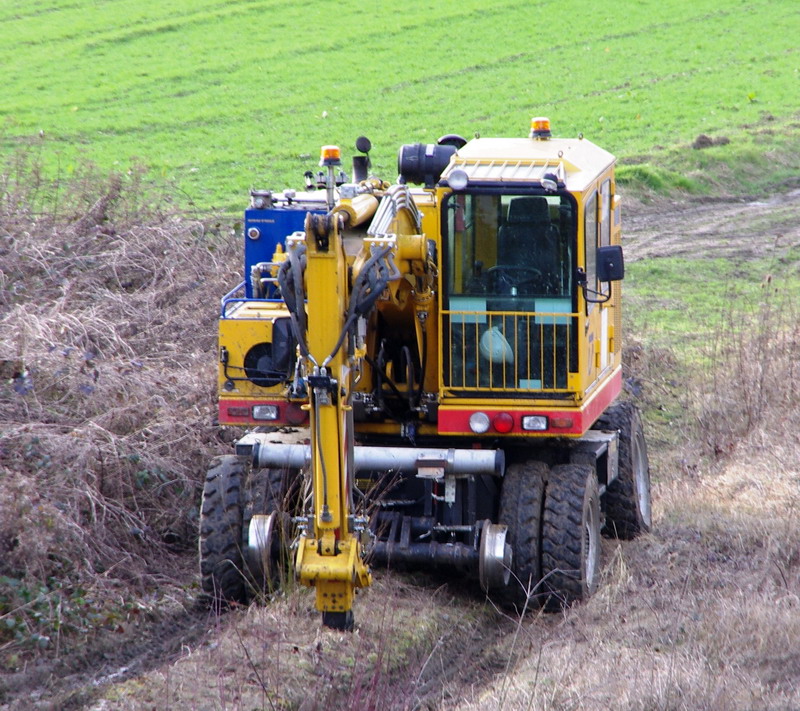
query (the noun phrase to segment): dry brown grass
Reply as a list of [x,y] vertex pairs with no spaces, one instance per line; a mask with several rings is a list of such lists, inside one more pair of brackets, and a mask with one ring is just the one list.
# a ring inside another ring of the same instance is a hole
[[[797,650],[800,627],[800,527],[797,510],[799,474],[797,464],[776,469],[773,454],[761,451],[743,462],[734,461],[693,481],[685,478],[661,482],[656,493],[658,512],[654,533],[629,544],[610,544],[606,552],[606,583],[588,604],[569,610],[550,627],[525,628],[530,641],[529,658],[521,663],[513,677],[496,681],[469,704],[453,708],[490,709],[587,709],[672,710],[795,709],[800,703],[800,655]],[[764,440],[762,434],[740,444],[744,451]],[[787,446],[796,454],[800,449],[799,440]]]
[[214,422],[213,362],[216,304],[239,264],[235,240],[220,240],[208,227],[150,199],[139,173],[100,180],[89,172],[69,188],[41,185],[35,166],[20,157],[0,179],[0,527],[0,667],[16,668],[32,655],[62,650],[101,629],[118,623],[129,599],[186,570],[182,550],[194,543],[199,485],[206,460],[220,445]]
[[761,286],[761,296],[753,303],[738,301],[731,302],[724,324],[707,348],[707,372],[696,393],[700,442],[706,453],[716,457],[726,455],[739,447],[739,443],[752,432],[763,427],[768,433],[783,429],[797,411],[797,404],[800,397],[800,320],[798,314],[796,292],[777,285],[768,276]]
[[[194,590],[196,510],[200,479],[211,454],[227,449],[213,423],[216,304],[240,270],[238,240],[220,240],[208,227],[148,198],[141,173],[99,181],[89,173],[56,196],[23,157],[0,177],[0,668],[18,680],[13,692],[0,700],[14,710],[32,708],[25,670],[41,669],[36,708],[167,709],[499,709],[674,711],[800,708],[800,538],[796,371],[800,356],[794,307],[765,286],[763,304],[733,317],[708,350],[715,364],[688,386],[675,386],[678,358],[633,342],[625,352],[628,374],[650,413],[649,442],[655,477],[655,531],[631,543],[605,542],[605,583],[594,598],[561,614],[509,620],[461,583],[379,574],[375,586],[358,598],[356,633],[344,636],[322,629],[309,591],[292,589],[265,607],[192,617],[183,611]],[[181,586],[189,589],[165,604],[185,621],[163,632],[178,637],[163,657],[151,627],[138,622]],[[95,645],[72,686],[57,687],[46,661],[70,658],[86,640]],[[118,639],[139,645],[148,664],[125,682],[127,659],[113,655],[101,671],[97,649],[110,650]]]
[[[256,709],[373,709],[438,708],[444,699],[458,697],[465,685],[478,682],[478,674],[484,655],[484,629],[497,624],[508,634],[514,630],[478,599],[464,597],[445,586],[410,584],[401,576],[378,575],[373,587],[358,600],[358,622],[354,634],[342,634],[320,626],[311,590],[294,590],[265,607],[255,607],[220,618],[208,617],[209,633],[203,643],[186,649],[180,660],[116,687],[98,707],[123,711],[143,708],[222,709],[233,711]],[[498,642],[492,635],[489,644]]]
[[[506,709],[666,711],[789,709],[800,708],[800,548],[798,436],[791,425],[798,408],[781,393],[769,393],[768,387],[781,387],[780,370],[794,367],[789,343],[772,336],[771,341],[785,344],[774,358],[746,370],[756,383],[725,377],[702,379],[678,397],[686,412],[678,434],[656,431],[652,455],[656,479],[654,532],[629,543],[605,542],[605,582],[592,600],[557,615],[535,615],[522,621],[503,618],[471,592],[459,598],[456,584],[446,585],[432,595],[424,586],[408,585],[396,576],[384,577],[359,600],[357,634],[343,637],[319,629],[308,593],[295,591],[266,609],[253,608],[224,622],[209,645],[192,648],[178,661],[116,688],[106,699],[105,709],[138,709],[157,699],[169,699],[174,707],[227,709],[272,708],[313,709],[340,706],[355,709]],[[647,401],[670,395],[664,368],[670,354],[639,352],[628,373],[645,383]],[[739,406],[724,415],[739,418],[736,423],[710,425],[721,410],[704,407],[712,402],[736,402],[735,392],[742,388],[761,392],[759,416],[747,419]],[[731,432],[735,424],[737,438],[722,457],[707,445],[717,432]],[[737,342],[754,356],[765,351],[759,340],[766,327]],[[730,359],[721,358],[717,367],[737,371],[746,355],[729,348]]]

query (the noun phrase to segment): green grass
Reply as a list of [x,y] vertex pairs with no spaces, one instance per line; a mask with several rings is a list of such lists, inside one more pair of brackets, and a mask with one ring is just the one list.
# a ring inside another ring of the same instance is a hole
[[672,349],[688,365],[703,362],[710,338],[739,320],[748,327],[768,299],[788,302],[800,300],[800,279],[797,274],[797,265],[800,261],[800,250],[794,249],[777,259],[773,257],[753,259],[703,258],[696,255],[685,258],[672,257],[652,258],[626,264],[626,319],[628,332],[653,347]]
[[760,124],[743,126],[735,132],[719,136],[721,143],[695,151],[682,144],[654,151],[649,155],[636,155],[623,157],[617,172],[618,180],[628,191],[645,198],[657,194],[681,192],[693,194],[746,196],[757,197],[800,185],[800,121],[791,119],[775,125],[776,118],[770,115]]
[[630,165],[620,165],[617,171],[617,181],[622,185],[641,190],[643,189],[658,193],[664,193],[677,190],[693,193],[702,191],[702,184],[676,171],[645,163]]
[[[238,208],[252,185],[277,188],[298,185],[303,171],[315,167],[319,145],[338,142],[348,152],[358,134],[372,138],[374,168],[389,179],[394,176],[396,151],[401,143],[434,140],[441,134],[525,135],[531,115],[549,114],[557,135],[583,134],[620,156],[652,155],[654,148],[689,144],[699,133],[739,135],[744,125],[762,122],[766,113],[774,117],[776,131],[793,120],[800,83],[800,17],[794,0],[695,0],[634,1],[591,7],[576,0],[542,2],[465,0],[457,4],[420,2],[374,6],[318,0],[295,4],[264,0],[107,0],[97,2],[10,0],[0,5],[0,61],[4,74],[0,90],[0,151],[7,153],[44,135],[43,158],[51,174],[69,175],[79,161],[89,159],[107,171],[144,163],[154,179],[176,182],[197,205]],[[649,171],[663,181],[670,170],[695,184],[703,181],[669,165]]]

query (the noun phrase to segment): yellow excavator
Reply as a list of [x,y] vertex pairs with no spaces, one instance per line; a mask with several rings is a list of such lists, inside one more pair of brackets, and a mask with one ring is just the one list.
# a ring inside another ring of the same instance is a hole
[[243,603],[281,583],[287,570],[316,591],[316,606],[326,627],[352,630],[354,594],[371,583],[371,566],[459,570],[499,603],[522,612],[542,605],[555,609],[590,596],[600,581],[602,533],[630,539],[651,526],[650,476],[645,440],[638,408],[621,398],[621,281],[624,275],[619,197],[616,191],[614,157],[585,138],[553,138],[548,118],[533,118],[527,138],[464,138],[451,133],[434,143],[403,145],[398,153],[398,179],[391,184],[371,174],[370,140],[358,138],[351,177],[343,171],[339,147],[323,146],[318,172],[306,172],[304,190],[254,190],[244,218],[245,278],[222,298],[219,323],[219,424],[248,428],[231,454],[215,458],[206,475],[200,517],[200,569],[203,591],[217,604]]

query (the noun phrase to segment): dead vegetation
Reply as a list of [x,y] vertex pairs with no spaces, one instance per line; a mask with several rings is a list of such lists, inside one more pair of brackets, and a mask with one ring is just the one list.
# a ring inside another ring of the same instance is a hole
[[[708,366],[696,369],[693,379],[676,386],[677,354],[632,340],[626,354],[628,384],[647,409],[660,408],[648,431],[654,474],[654,531],[635,542],[605,542],[605,584],[591,601],[558,614],[509,620],[460,581],[379,573],[376,585],[359,599],[357,632],[343,636],[320,628],[309,591],[292,589],[269,604],[218,617],[208,612],[185,613],[197,593],[194,549],[199,483],[210,455],[227,449],[214,422],[215,305],[240,270],[238,242],[148,196],[144,176],[134,173],[102,181],[89,174],[66,188],[41,185],[34,166],[21,159],[0,176],[0,666],[0,709],[310,709],[338,706],[354,709],[621,709],[632,711],[787,709],[800,707],[800,615],[800,533],[797,514],[799,487],[796,378],[800,352],[795,306],[767,283],[760,303],[736,306],[706,351]],[[663,231],[677,235],[687,219],[684,211],[673,207]],[[643,228],[645,252],[656,243]],[[714,222],[711,205],[697,217]],[[183,615],[184,624],[172,625],[169,614]],[[126,657],[113,648],[124,644],[132,650]]]
[[[800,322],[798,318],[796,298],[773,283],[772,278],[768,276],[761,287],[761,293],[755,303],[735,302],[707,349],[708,370],[698,398],[700,440],[707,452],[715,456],[741,451],[741,442],[760,429],[766,434],[792,438],[793,428],[786,425],[795,417],[800,391]],[[757,447],[754,452],[762,452],[763,448]]]
[[[798,519],[800,439],[792,426],[797,414],[786,380],[800,358],[800,340],[789,337],[794,323],[790,304],[770,293],[755,311],[739,310],[729,319],[734,334],[718,334],[730,347],[716,349],[716,368],[703,371],[681,391],[668,390],[665,370],[676,366],[667,353],[640,346],[628,354],[630,380],[642,383],[644,404],[678,410],[671,398],[687,411],[676,435],[663,424],[650,428],[651,453],[656,483],[654,532],[632,542],[605,541],[605,581],[594,598],[561,614],[537,614],[520,621],[501,616],[473,590],[459,597],[457,582],[434,589],[418,579],[411,586],[396,576],[383,578],[360,602],[357,634],[341,638],[313,624],[310,596],[298,591],[264,609],[252,608],[215,633],[211,646],[195,646],[176,662],[118,688],[114,709],[137,709],[153,698],[169,698],[176,707],[233,709],[268,708],[320,709],[334,705],[357,709],[507,709],[665,711],[720,711],[797,708],[800,703],[800,659],[795,646],[800,630],[800,523]],[[207,685],[200,693],[189,681],[205,674]],[[211,677],[206,671],[221,664],[225,670]]]
[[232,242],[210,232],[209,225],[180,216],[172,206],[152,201],[141,173],[134,172],[101,180],[88,169],[65,186],[41,184],[35,162],[23,155],[15,158],[0,177],[0,529],[0,669],[18,671],[39,655],[62,655],[101,632],[115,629],[139,611],[142,598],[166,580],[185,579],[185,551],[195,543],[198,478],[204,461],[219,444],[213,410],[213,364],[215,305],[237,262]]
[[651,461],[655,468],[654,531],[632,543],[606,542],[605,583],[587,604],[570,609],[550,625],[521,625],[526,653],[512,675],[500,677],[477,694],[451,707],[470,709],[593,709],[720,711],[743,709],[796,709],[800,703],[800,659],[796,643],[800,630],[800,436],[797,432],[796,370],[800,361],[800,342],[793,300],[766,283],[758,304],[736,304],[708,347],[709,366],[677,392],[665,386],[666,354],[639,347],[629,354],[629,376],[645,385],[643,396],[654,407],[686,411],[687,416],[650,429]]

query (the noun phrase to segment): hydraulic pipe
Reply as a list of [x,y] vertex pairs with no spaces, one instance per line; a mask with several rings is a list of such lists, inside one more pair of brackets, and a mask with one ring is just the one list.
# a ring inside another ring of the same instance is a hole
[[477,571],[479,564],[479,552],[472,547],[461,543],[451,543],[445,544],[436,542],[418,543],[412,543],[405,547],[398,543],[379,542],[374,544],[371,554],[373,560],[382,564],[401,563],[433,568],[440,566],[452,567],[465,572]]
[[363,194],[355,197],[350,201],[346,203],[340,203],[335,206],[332,211],[335,214],[342,214],[344,218],[346,227],[351,228],[358,226],[373,216],[378,207],[378,200],[375,196],[367,194]]
[[[441,467],[444,474],[483,474],[502,476],[504,472],[504,455],[502,450],[486,450],[357,446],[354,450],[354,470],[389,471],[413,471],[423,468]],[[253,464],[259,467],[301,469],[308,466],[311,461],[311,449],[309,445],[299,444],[281,444],[262,441],[247,443],[252,445]]]

